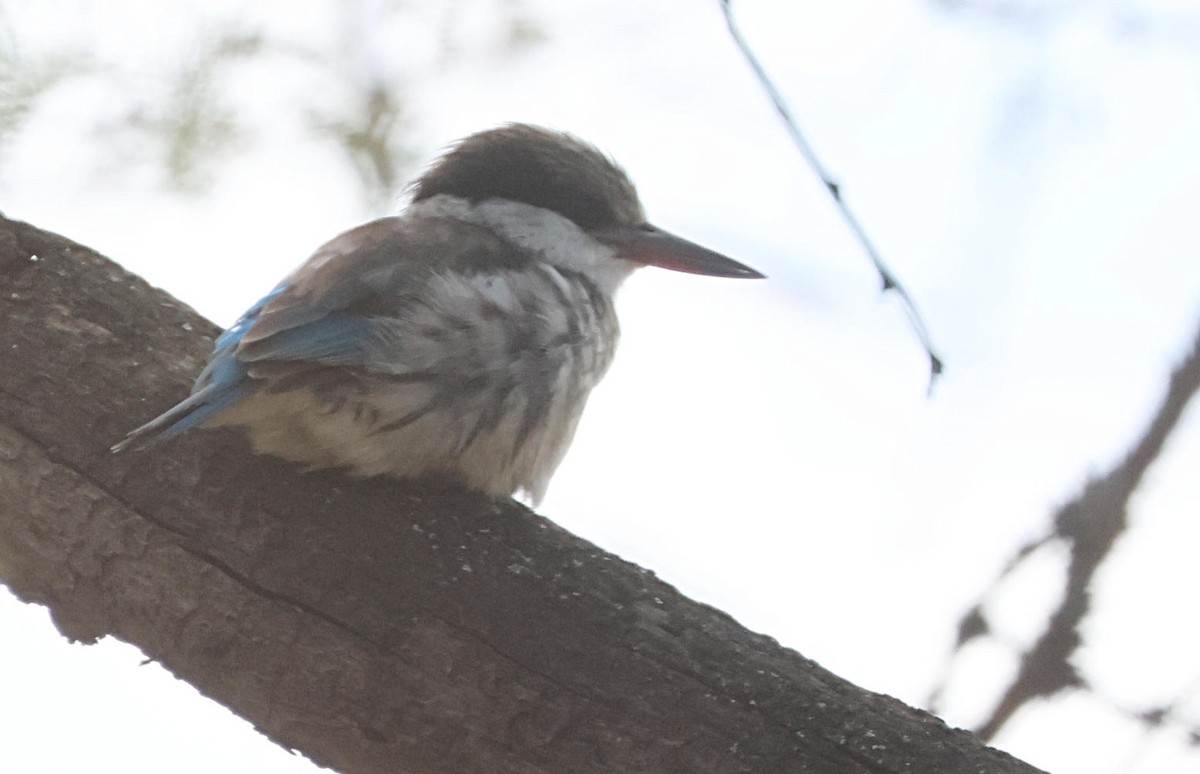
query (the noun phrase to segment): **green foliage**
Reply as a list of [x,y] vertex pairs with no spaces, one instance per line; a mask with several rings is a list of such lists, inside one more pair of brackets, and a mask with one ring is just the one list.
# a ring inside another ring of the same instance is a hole
[[[16,13],[0,9],[0,155],[19,132],[29,127],[39,103],[69,78],[87,79],[104,94],[104,115],[79,115],[84,136],[107,145],[96,156],[124,171],[148,163],[164,189],[182,195],[203,195],[221,175],[221,162],[254,151],[253,146],[287,123],[320,140],[332,143],[354,170],[365,200],[372,211],[386,210],[418,155],[406,142],[411,126],[404,83],[412,74],[395,70],[388,54],[404,16],[415,11],[400,1],[366,12],[356,4],[329,2],[330,28],[326,39],[298,43],[236,15],[206,14],[195,19],[196,31],[168,65],[126,50],[107,60],[97,53],[56,53],[49,42],[20,36]],[[519,0],[461,0],[439,8],[438,50],[433,55],[439,65],[481,52],[493,57],[517,55],[540,43],[544,37]],[[490,40],[464,42],[456,32],[463,13],[496,10],[496,24],[485,34]],[[249,96],[242,85],[268,69],[293,88]],[[272,117],[269,131],[253,123],[264,113]],[[251,108],[266,105],[258,116]]]
[[170,75],[164,98],[147,109],[130,113],[130,127],[147,134],[148,139],[159,147],[167,186],[175,191],[195,193],[203,191],[211,181],[215,160],[235,146],[240,134],[239,121],[235,110],[227,103],[222,90],[224,70],[238,61],[250,59],[260,54],[264,46],[260,36],[232,31],[225,31],[202,38],[195,51]]
[[71,73],[87,70],[87,58],[80,54],[51,53],[36,57],[23,57],[11,35],[0,35],[0,144],[21,126],[38,99]]

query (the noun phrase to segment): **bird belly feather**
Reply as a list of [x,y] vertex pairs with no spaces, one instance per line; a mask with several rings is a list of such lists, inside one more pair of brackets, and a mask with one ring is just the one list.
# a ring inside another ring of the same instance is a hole
[[333,367],[290,379],[286,389],[273,389],[268,379],[262,389],[210,420],[208,426],[243,425],[255,450],[315,468],[343,468],[358,476],[388,475],[410,477],[437,474],[454,476],[470,487],[501,497],[520,492],[537,504],[569,446],[590,391],[600,381],[613,356],[619,329],[610,303],[583,280],[548,267],[532,277],[526,272],[443,278],[423,299],[383,326],[374,366],[368,371]]

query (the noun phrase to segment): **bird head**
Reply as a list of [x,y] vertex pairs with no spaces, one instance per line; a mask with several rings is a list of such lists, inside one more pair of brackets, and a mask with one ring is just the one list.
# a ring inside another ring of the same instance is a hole
[[468,204],[469,218],[496,231],[520,247],[553,264],[591,276],[600,287],[611,290],[638,266],[649,265],[690,273],[722,277],[760,278],[764,275],[725,256],[649,224],[636,190],[625,171],[597,148],[570,135],[525,124],[512,124],[470,135],[455,145],[415,182],[412,193],[413,206],[437,207],[439,203]]

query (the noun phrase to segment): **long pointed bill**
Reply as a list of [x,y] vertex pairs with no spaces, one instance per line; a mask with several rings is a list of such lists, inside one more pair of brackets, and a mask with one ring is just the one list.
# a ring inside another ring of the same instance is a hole
[[631,261],[682,272],[719,277],[738,278],[765,278],[763,274],[730,258],[685,239],[647,224],[635,229],[624,230],[608,236],[607,241],[617,249],[619,257]]

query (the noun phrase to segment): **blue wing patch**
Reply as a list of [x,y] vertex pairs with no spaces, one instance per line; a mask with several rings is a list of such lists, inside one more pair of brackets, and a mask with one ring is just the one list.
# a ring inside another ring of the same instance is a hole
[[253,393],[258,388],[249,380],[246,366],[238,359],[236,350],[243,337],[252,328],[263,308],[287,289],[285,285],[280,285],[246,311],[235,324],[221,334],[216,340],[211,360],[197,379],[189,397],[162,414],[130,432],[126,437],[110,448],[116,453],[132,446],[142,448],[175,437],[199,425]]
[[241,361],[251,363],[268,360],[289,361],[314,361],[326,365],[345,365],[362,363],[375,336],[373,323],[360,315],[343,311],[335,311],[313,321],[282,330],[265,338],[243,343],[237,354]]

